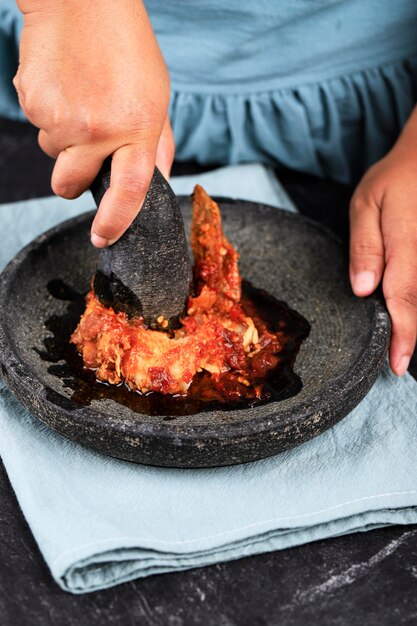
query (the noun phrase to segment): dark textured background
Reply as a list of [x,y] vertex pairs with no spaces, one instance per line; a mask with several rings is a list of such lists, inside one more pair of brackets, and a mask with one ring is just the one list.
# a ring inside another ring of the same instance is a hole
[[[60,590],[52,579],[20,510],[4,469],[0,463],[0,626],[56,626],[76,626],[110,624],[157,626],[311,626],[334,625],[389,626],[417,624],[417,526],[393,527],[310,544],[300,547],[181,573],[156,576],[124,584],[115,588],[82,596],[73,596]],[[0,203],[51,195],[49,181],[53,163],[37,149],[36,131],[28,125],[0,120]],[[322,221],[347,241],[347,209],[351,190],[347,187],[288,171],[280,171],[279,176],[301,212]],[[174,174],[187,174],[200,170],[195,164],[176,164]],[[417,376],[417,364],[414,358],[412,373]]]

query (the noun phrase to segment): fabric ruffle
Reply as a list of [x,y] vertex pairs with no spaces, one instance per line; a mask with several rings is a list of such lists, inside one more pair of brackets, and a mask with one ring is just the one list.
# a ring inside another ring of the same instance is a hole
[[397,138],[415,103],[417,91],[417,56],[349,75],[293,88],[278,89],[266,92],[243,94],[200,94],[176,90],[174,83],[170,109],[170,115],[176,142],[176,157],[180,160],[197,160],[200,164],[220,163],[231,164],[255,161],[286,167],[343,182],[355,182],[370,165],[385,155]]
[[[173,81],[170,114],[176,142],[176,156],[178,160],[195,160],[202,164],[233,164],[245,162],[263,162],[277,167],[282,166],[344,182],[355,182],[370,165],[385,155],[397,138],[416,101],[417,89],[417,57],[414,44],[405,58],[334,78],[302,81],[299,86],[278,88],[275,81],[274,89],[245,92],[247,86],[242,83],[241,93],[227,93],[225,84],[217,92],[214,85],[209,89],[177,84]],[[25,119],[19,107],[12,80],[18,66],[18,45],[22,24],[21,16],[13,0],[0,0],[0,116],[18,119]]]

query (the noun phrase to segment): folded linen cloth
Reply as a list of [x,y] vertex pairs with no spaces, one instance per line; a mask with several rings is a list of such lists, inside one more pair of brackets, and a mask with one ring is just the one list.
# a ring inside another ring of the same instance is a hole
[[[0,453],[23,512],[56,582],[65,590],[75,593],[89,592],[148,575],[185,569],[293,546],[320,539],[392,524],[417,523],[417,384],[408,374],[400,381],[385,368],[369,394],[351,414],[327,432],[295,449],[268,459],[228,468],[186,470],[146,467],[110,458],[88,450],[59,436],[36,419],[0,383]],[[24,244],[53,223],[92,207],[92,199],[87,195],[74,202],[51,198],[0,206],[0,216],[5,234],[0,253],[0,267]],[[228,168],[195,177],[213,193],[241,197],[243,176],[254,194],[259,180],[262,200],[291,207],[291,202],[275,180],[270,185],[271,173],[259,165]],[[177,193],[188,191],[194,180],[186,177],[173,183]]]

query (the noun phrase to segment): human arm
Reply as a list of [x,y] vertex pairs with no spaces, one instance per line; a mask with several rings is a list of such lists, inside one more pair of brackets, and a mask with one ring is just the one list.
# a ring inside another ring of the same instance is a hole
[[174,145],[168,117],[169,79],[167,70],[143,4],[140,0],[19,0],[18,5],[24,16],[24,26],[21,39],[19,68],[14,81],[22,108],[29,120],[40,129],[39,144],[46,153],[57,159],[52,176],[52,187],[55,193],[66,198],[75,198],[89,187],[107,156],[112,155],[111,184],[100,205],[92,226],[92,242],[100,248],[118,239],[140,210],[157,162],[164,176],[168,176],[174,154]]

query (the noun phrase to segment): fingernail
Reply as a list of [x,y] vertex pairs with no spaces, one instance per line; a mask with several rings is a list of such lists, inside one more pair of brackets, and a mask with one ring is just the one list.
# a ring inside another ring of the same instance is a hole
[[355,275],[353,279],[353,284],[354,292],[358,295],[369,295],[375,288],[376,277],[374,271],[362,271]]
[[411,356],[403,356],[398,363],[396,368],[396,372],[397,376],[401,377],[407,372],[409,365]]
[[98,248],[103,248],[109,245],[109,241],[93,232],[92,234],[91,232],[91,241],[92,245]]

